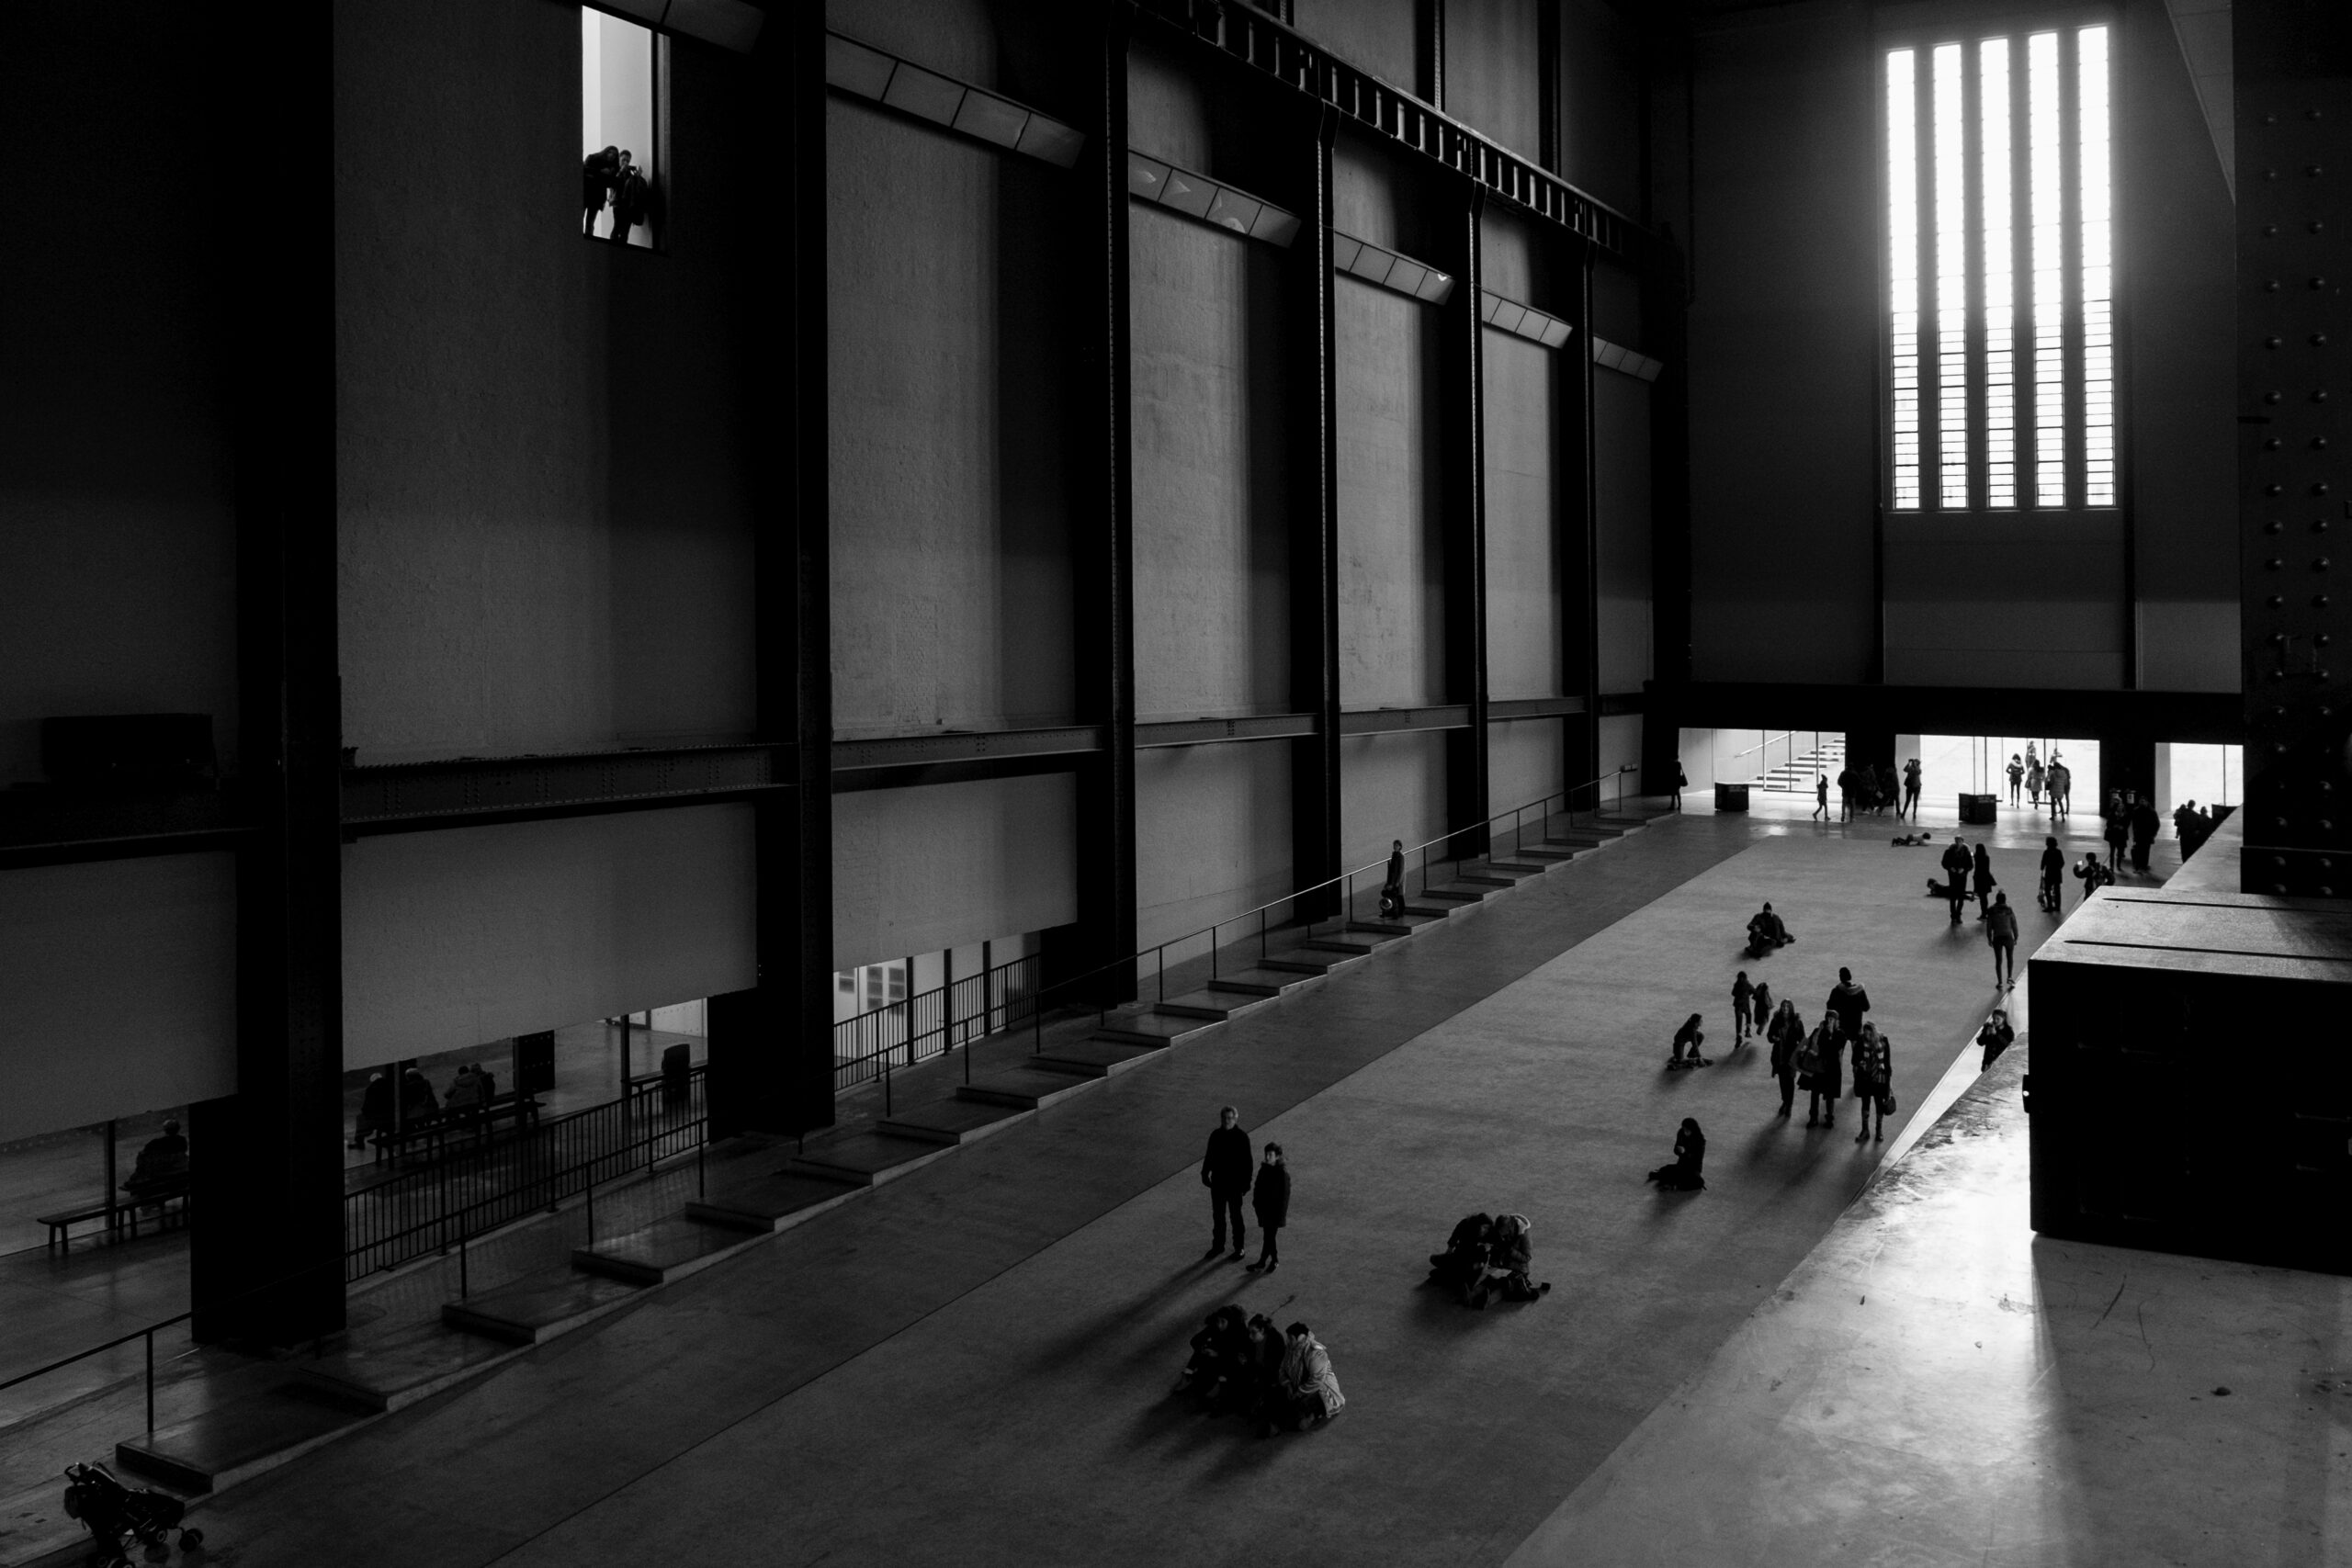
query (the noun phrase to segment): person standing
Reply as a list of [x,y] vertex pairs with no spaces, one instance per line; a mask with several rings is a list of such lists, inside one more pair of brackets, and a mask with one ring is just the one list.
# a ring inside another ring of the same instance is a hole
[[1809,1063],[1802,1067],[1809,1095],[1807,1127],[1822,1124],[1834,1128],[1836,1105],[1840,1096],[1843,1044],[1840,1033],[1840,1018],[1834,1002],[1804,1047]]
[[1978,920],[1984,919],[1990,908],[1989,897],[1996,885],[1996,878],[1991,867],[1988,844],[1981,839],[1974,851],[1973,869],[1974,897],[1979,906]]
[[2006,990],[2014,987],[2014,953],[2018,936],[2016,910],[2007,905],[2005,892],[1996,895],[1996,903],[1986,912],[1987,942],[1993,948],[1998,988]]
[[2047,785],[2051,797],[2053,815],[2060,818],[2069,818],[2071,813],[2071,770],[2053,753],[2047,777]]
[[1225,1250],[1227,1218],[1232,1228],[1232,1261],[1243,1258],[1246,1237],[1240,1201],[1251,1190],[1253,1172],[1251,1145],[1246,1132],[1240,1127],[1237,1107],[1226,1106],[1219,1111],[1219,1125],[1210,1133],[1200,1173],[1202,1183],[1211,1190],[1213,1215],[1213,1242],[1203,1259],[1214,1258]]
[[2045,835],[2045,848],[2040,860],[2041,908],[2051,912],[2057,912],[2061,907],[2064,878],[2066,871],[2066,859],[2054,834]]
[[1843,1037],[1849,1040],[1859,1037],[1865,1014],[1869,1012],[1871,1005],[1866,989],[1853,981],[1850,968],[1840,967],[1839,983],[1829,994],[1826,1007],[1838,1017]]
[[1983,1052],[1980,1071],[1987,1069],[2015,1039],[2015,1029],[2009,1024],[2005,1009],[1995,1008],[1982,1025],[1976,1041]]
[[[1891,1094],[1891,1038],[1882,1034],[1874,1025],[1866,1025],[1862,1034],[1852,1045],[1853,1094],[1861,1103],[1861,1126],[1854,1141],[1858,1143],[1883,1138],[1885,1108]],[[1877,1113],[1876,1133],[1872,1132],[1872,1111]]]
[[1898,818],[1906,817],[1916,825],[1918,814],[1918,802],[1922,788],[1923,773],[1919,759],[1915,757],[1907,761],[1904,772],[1904,796],[1902,809],[1898,811]]
[[610,242],[618,244],[627,244],[635,227],[649,219],[651,197],[650,187],[641,169],[633,164],[630,152],[624,149],[620,153],[618,168],[614,180],[612,203],[614,217]]
[[1857,780],[1855,772],[1850,765],[1841,769],[1838,781],[1841,800],[1841,821],[1852,820],[1854,814]]
[[1735,1018],[1735,1050],[1748,1033],[1751,1004],[1755,990],[1745,971],[1737,971],[1731,991]]
[[2082,863],[2075,868],[2074,874],[2083,881],[2083,899],[2086,903],[2100,887],[2113,884],[2115,877],[2111,866],[2102,865],[2095,852],[2086,852]]
[[2009,798],[2013,807],[2019,804],[2019,794],[2024,773],[2020,759],[2014,752],[2007,769],[2009,789]]
[[1949,904],[1951,924],[1956,928],[1961,922],[1961,908],[1968,895],[1968,884],[1973,869],[1973,862],[1962,839],[1956,836],[1953,842],[1947,846],[1939,861],[1948,876],[1943,889]]
[[1774,1005],[1768,981],[1758,984],[1752,999],[1753,1038],[1763,1039],[1772,1013]]
[[1805,1032],[1792,1002],[1783,1000],[1767,1032],[1770,1046],[1770,1067],[1778,1082],[1780,1092],[1779,1117],[1786,1120],[1792,1113],[1796,1077],[1795,1059],[1804,1042]]
[[2025,783],[2030,807],[2040,809],[2045,777],[2041,762],[2032,754],[2030,748],[2027,759]]
[[1265,1143],[1252,1193],[1252,1205],[1261,1229],[1261,1249],[1259,1261],[1250,1266],[1250,1271],[1270,1275],[1278,1269],[1278,1233],[1287,1222],[1287,1211],[1291,1194],[1291,1178],[1281,1144],[1271,1141]]
[[1816,807],[1813,815],[1814,818],[1827,821],[1827,801],[1828,779],[1826,774],[1817,775],[1816,791]]
[[2122,866],[2136,796],[2129,790],[2118,795],[2112,795],[2103,834],[2109,850],[2107,864],[2111,872]]
[[1380,897],[1380,912],[1385,919],[1395,919],[1404,912],[1403,885],[1406,873],[1406,858],[1401,840],[1394,840]]
[[2131,834],[2132,848],[2132,866],[2136,874],[2149,875],[2152,845],[2160,833],[2160,819],[2153,798],[2143,798],[2138,802],[2131,821]]
[[1671,809],[1679,813],[1681,809],[1681,790],[1687,786],[1688,781],[1681,762],[1679,758],[1675,764],[1675,780],[1671,793]]
[[582,171],[583,237],[593,237],[594,223],[605,207],[619,170],[620,152],[616,146],[608,146],[599,152],[587,154],[583,160]]

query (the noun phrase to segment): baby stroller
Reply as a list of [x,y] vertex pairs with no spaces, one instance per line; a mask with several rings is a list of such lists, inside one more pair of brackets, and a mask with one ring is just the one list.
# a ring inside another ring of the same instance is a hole
[[96,1546],[101,1568],[130,1568],[129,1544],[138,1542],[147,1562],[161,1562],[168,1556],[167,1534],[179,1528],[178,1546],[185,1552],[193,1552],[202,1545],[202,1530],[180,1526],[186,1512],[183,1501],[153,1489],[130,1490],[100,1463],[68,1465],[64,1510],[87,1527]]

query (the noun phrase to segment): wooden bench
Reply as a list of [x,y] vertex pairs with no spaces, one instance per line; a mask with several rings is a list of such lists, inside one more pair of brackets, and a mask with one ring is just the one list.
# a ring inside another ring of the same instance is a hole
[[[138,1235],[141,1210],[156,1209],[156,1222],[159,1227],[175,1213],[184,1220],[190,1194],[185,1179],[134,1198],[107,1199],[81,1207],[36,1218],[49,1230],[48,1247],[60,1250],[70,1246],[72,1226],[93,1220],[103,1220],[108,1232],[128,1229],[133,1238]],[[177,1202],[176,1211],[168,1206]]]
[[450,1134],[473,1134],[486,1139],[500,1122],[511,1122],[519,1127],[536,1125],[539,1110],[535,1098],[511,1090],[496,1094],[484,1105],[441,1111],[429,1118],[413,1121],[401,1130],[378,1133],[370,1138],[379,1161],[408,1152],[415,1145],[430,1143],[435,1155],[441,1153]]

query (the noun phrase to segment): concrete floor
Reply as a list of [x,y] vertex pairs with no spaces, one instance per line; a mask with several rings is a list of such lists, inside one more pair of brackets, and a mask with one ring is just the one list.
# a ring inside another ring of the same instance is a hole
[[[242,1563],[780,1562],[1501,1562],[1723,1347],[1826,1235],[1898,1139],[1856,1147],[1849,1137],[1777,1122],[1770,1079],[1750,1051],[1697,1074],[1659,1071],[1671,1026],[1693,1010],[1720,1023],[1746,913],[1770,896],[1802,936],[1798,946],[1754,966],[1816,1010],[1840,961],[1855,965],[1896,1041],[1896,1088],[1909,1111],[1924,1104],[1995,996],[1984,944],[1920,894],[1931,852],[1888,848],[1885,829],[1695,817],[1657,827],[1311,990],[690,1280],[466,1390],[429,1402],[220,1501],[207,1530]],[[1284,1321],[1306,1318],[1329,1344],[1351,1406],[1329,1431],[1262,1442],[1164,1400],[1189,1333],[1210,1305],[1234,1296]],[[1206,1216],[1192,1166],[1218,1102],[1291,1149],[1298,1188],[1283,1269],[1270,1282],[1198,1258]],[[1532,1214],[1545,1302],[1472,1314],[1419,1288],[1423,1258],[1462,1212],[1502,1206]],[[1668,1197],[1642,1183],[1686,1114],[1710,1128],[1710,1191]],[[2030,890],[2038,829],[1995,854],[2006,886]]]

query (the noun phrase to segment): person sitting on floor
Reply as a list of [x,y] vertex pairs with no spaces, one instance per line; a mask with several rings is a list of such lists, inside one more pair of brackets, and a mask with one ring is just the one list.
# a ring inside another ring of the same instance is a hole
[[1267,1315],[1259,1313],[1249,1317],[1239,1382],[1230,1403],[1249,1419],[1261,1420],[1281,1398],[1279,1374],[1286,1348],[1283,1335]]
[[1747,922],[1750,955],[1759,956],[1794,941],[1783,920],[1773,912],[1772,905],[1768,901],[1763,904],[1761,910]]
[[1678,1031],[1673,1039],[1668,1068],[1671,1070],[1711,1066],[1711,1060],[1702,1055],[1701,1049],[1705,1036],[1701,1028],[1702,1015],[1694,1012]]
[[1532,1223],[1522,1214],[1507,1214],[1497,1217],[1483,1278],[1468,1304],[1482,1311],[1490,1292],[1507,1302],[1527,1302],[1536,1300],[1552,1289],[1549,1281],[1535,1283],[1532,1278]]
[[1294,1322],[1287,1330],[1284,1352],[1277,1376],[1278,1383],[1274,1405],[1261,1425],[1261,1436],[1270,1436],[1285,1427],[1301,1432],[1335,1417],[1345,1404],[1328,1351],[1304,1322]]
[[1686,1118],[1682,1122],[1674,1145],[1675,1162],[1651,1171],[1647,1179],[1667,1190],[1684,1191],[1702,1190],[1705,1186],[1702,1171],[1706,1140],[1696,1119]]
[[1204,1404],[1213,1404],[1227,1392],[1227,1385],[1247,1386],[1248,1351],[1246,1317],[1239,1305],[1227,1304],[1212,1312],[1190,1341],[1192,1354],[1173,1391],[1180,1394],[1190,1393]]
[[1428,1281],[1451,1289],[1464,1304],[1469,1304],[1470,1293],[1483,1281],[1494,1222],[1482,1212],[1464,1217],[1453,1229],[1443,1252],[1429,1257],[1431,1267]]

